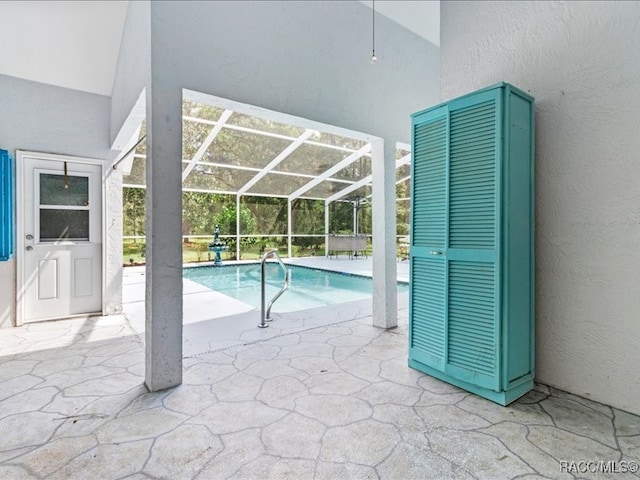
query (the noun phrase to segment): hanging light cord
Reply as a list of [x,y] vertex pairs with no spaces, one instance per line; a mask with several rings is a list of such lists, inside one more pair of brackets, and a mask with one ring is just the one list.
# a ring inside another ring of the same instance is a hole
[[370,58],[371,63],[376,63],[377,59],[375,52],[375,0],[372,0],[372,53],[371,60]]

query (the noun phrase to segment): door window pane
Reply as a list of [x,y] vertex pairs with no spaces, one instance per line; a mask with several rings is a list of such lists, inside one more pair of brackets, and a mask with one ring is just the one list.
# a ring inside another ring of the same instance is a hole
[[82,206],[88,206],[89,202],[89,179],[85,176],[79,176],[67,175],[65,185],[65,175],[55,174],[48,174],[40,173],[40,205],[47,205]]
[[40,241],[73,240],[89,241],[89,210],[40,209]]

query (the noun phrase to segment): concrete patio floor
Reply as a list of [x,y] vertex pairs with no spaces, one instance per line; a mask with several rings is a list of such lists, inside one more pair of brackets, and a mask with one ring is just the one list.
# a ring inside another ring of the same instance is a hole
[[[407,367],[407,306],[401,306],[399,328],[385,331],[371,326],[371,317],[363,314],[354,319],[335,317],[330,325],[301,325],[298,331],[286,326],[275,327],[270,337],[244,339],[242,343],[185,352],[183,385],[163,392],[148,393],[144,386],[144,336],[124,315],[64,320],[0,330],[0,479],[228,479],[391,479],[640,478],[634,470],[640,462],[640,417],[542,385],[509,407],[502,407],[420,373]],[[599,468],[609,473],[591,473]]]

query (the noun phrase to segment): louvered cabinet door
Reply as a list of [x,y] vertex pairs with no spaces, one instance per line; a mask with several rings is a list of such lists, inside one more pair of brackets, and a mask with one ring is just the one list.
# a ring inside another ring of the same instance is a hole
[[431,112],[413,127],[414,140],[411,265],[410,334],[410,352],[415,359],[463,380],[492,389],[499,389],[498,354],[499,323],[497,316],[497,259],[499,210],[496,205],[498,195],[496,162],[499,155],[499,95],[489,91],[481,99],[467,100]]
[[500,216],[499,199],[500,128],[501,124],[500,92],[496,90],[484,93],[471,99],[464,99],[450,106],[448,224],[448,243],[446,252],[448,276],[447,301],[447,373],[460,379],[491,389],[500,389],[499,364],[500,325],[499,318],[499,276],[498,260]]
[[409,334],[410,356],[431,367],[443,370],[446,362],[446,263],[444,255],[436,255],[431,252],[444,252],[446,245],[448,126],[448,108],[443,108],[429,113],[413,130],[414,147],[412,167],[412,176],[411,245],[410,249],[411,273],[410,298],[410,329]]
[[409,331],[409,366],[504,405],[508,404],[533,388],[534,372],[534,168],[534,99],[526,93],[506,83],[500,83],[417,113],[413,116]]

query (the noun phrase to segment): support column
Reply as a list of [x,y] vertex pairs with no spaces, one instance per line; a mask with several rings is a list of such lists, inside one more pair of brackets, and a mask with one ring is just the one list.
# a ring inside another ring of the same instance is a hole
[[287,244],[288,258],[292,258],[292,204],[292,200],[288,199],[288,203],[287,218],[288,228],[287,233],[288,237]]
[[357,233],[358,228],[357,219],[357,211],[356,202],[353,202],[352,204],[353,210],[352,208],[353,224],[353,228],[352,226],[353,234],[356,235]]
[[328,243],[330,222],[329,213],[329,202],[325,202],[325,257],[328,257],[329,253],[329,247]]
[[382,328],[393,328],[397,326],[397,280],[396,249],[395,235],[396,231],[395,216],[395,142],[375,140],[372,143],[372,198],[373,244],[373,325]]
[[114,169],[113,164],[115,157],[106,164],[104,186],[106,193],[105,210],[106,220],[104,224],[107,228],[105,238],[106,243],[104,248],[107,253],[105,265],[105,285],[103,303],[103,311],[108,315],[122,313],[122,298],[123,289],[122,280],[123,268],[122,259],[120,254],[123,250],[123,191],[122,170]]
[[146,113],[147,123],[147,158],[146,167],[147,199],[146,277],[145,384],[150,391],[156,391],[179,385],[182,381],[182,249],[181,241],[182,229],[182,184],[181,180],[182,128],[182,94],[181,89],[165,87],[159,82],[152,82],[151,88],[147,88]]
[[236,195],[236,260],[240,260],[240,245],[241,223],[241,210],[240,195]]

